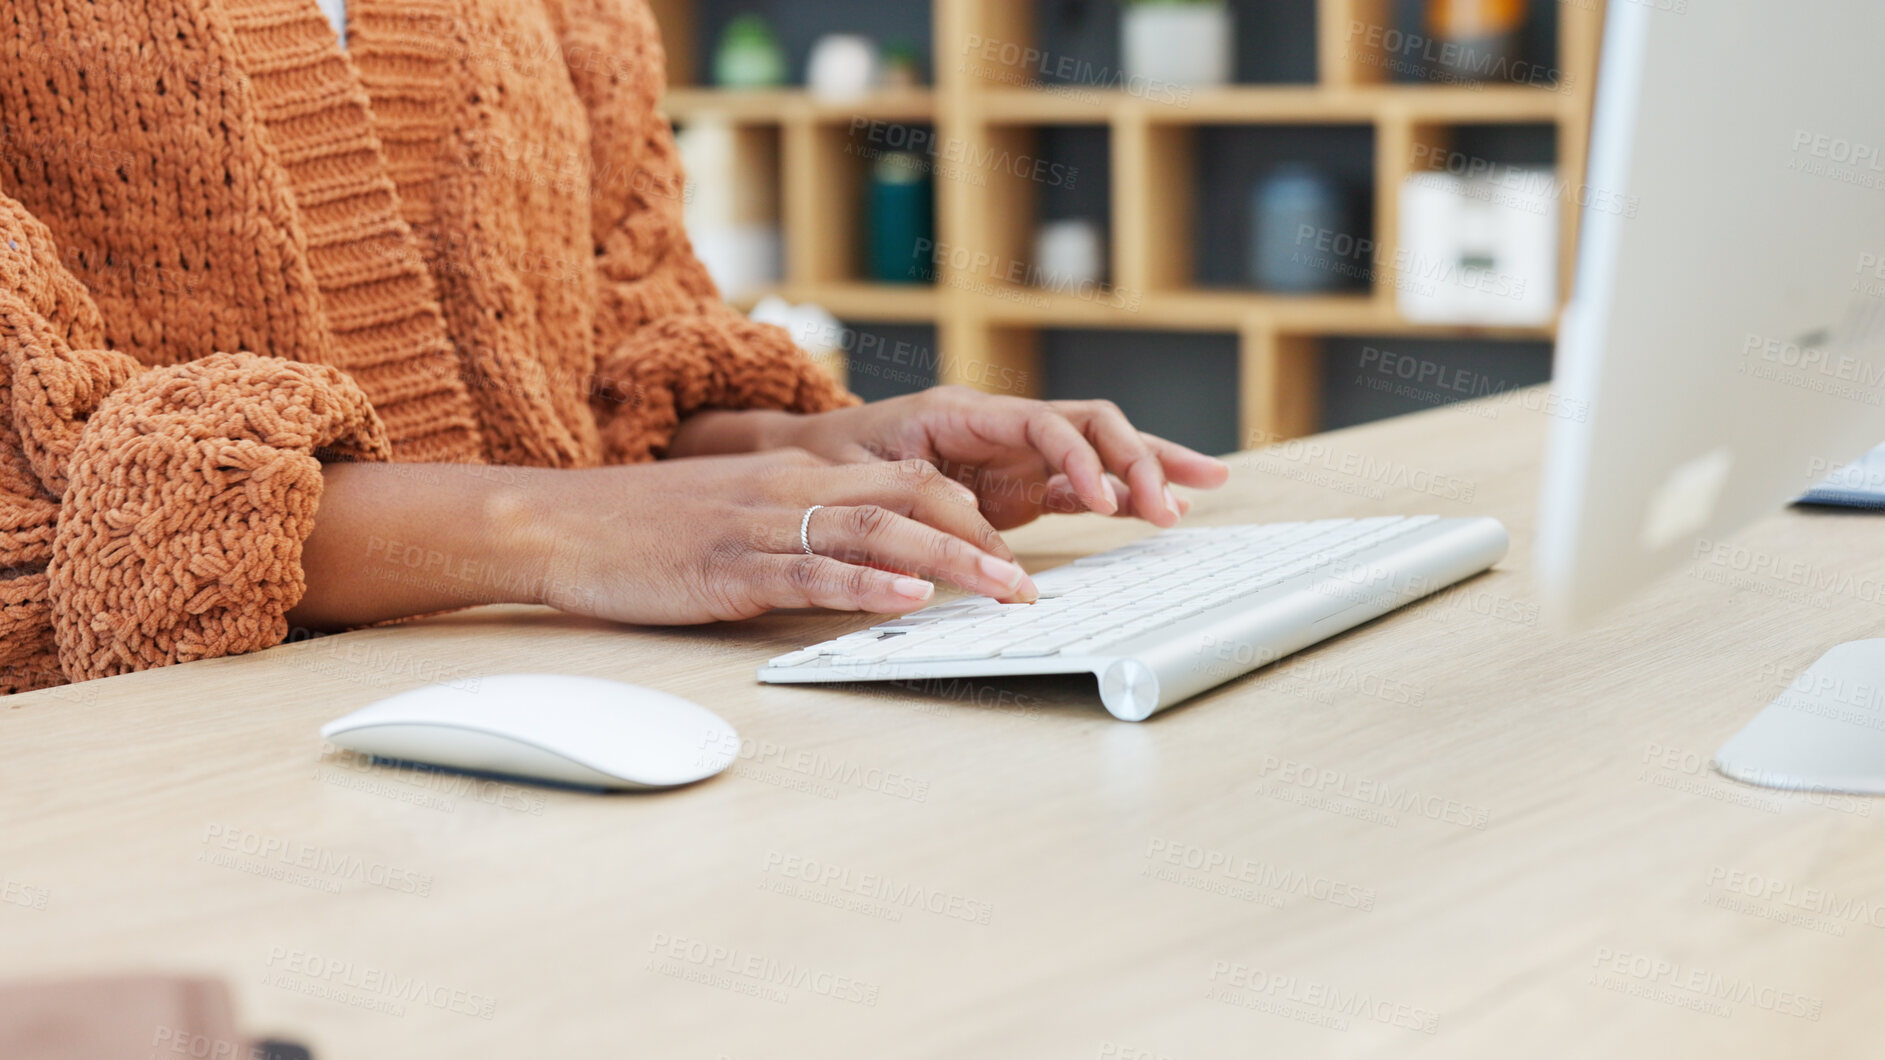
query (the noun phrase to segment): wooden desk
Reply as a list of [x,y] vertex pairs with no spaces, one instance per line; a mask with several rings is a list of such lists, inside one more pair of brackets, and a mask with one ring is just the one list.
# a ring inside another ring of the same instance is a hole
[[[733,628],[641,633],[527,609],[489,610],[16,698],[0,714],[0,946],[6,976],[174,969],[226,976],[252,1029],[305,1038],[323,1060],[447,1056],[775,1057],[1878,1056],[1877,978],[1885,953],[1885,802],[1785,796],[1732,784],[1706,769],[1710,752],[1829,644],[1876,633],[1885,615],[1885,530],[1874,516],[1785,513],[1740,539],[1758,553],[1854,576],[1824,593],[1709,559],[1653,589],[1599,630],[1563,639],[1538,625],[1527,569],[1546,416],[1529,397],[1454,408],[1237,457],[1233,484],[1193,513],[1197,523],[1427,511],[1503,518],[1516,546],[1497,571],[1136,726],[1111,720],[1081,682],[1034,680],[918,692],[760,686],[751,672],[767,656],[863,623],[857,618],[782,615]],[[391,690],[524,669],[639,681],[693,697],[733,720],[749,744],[732,772],[688,791],[598,798],[369,767],[321,751],[317,725]],[[1131,524],[1089,518],[1028,528],[1016,540],[1036,568],[1143,533]]]

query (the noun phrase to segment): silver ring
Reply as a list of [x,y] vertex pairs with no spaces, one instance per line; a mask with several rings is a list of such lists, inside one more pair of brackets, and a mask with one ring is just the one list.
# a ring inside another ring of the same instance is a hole
[[800,533],[800,541],[803,552],[807,555],[816,555],[809,542],[809,523],[813,513],[825,506],[822,505],[813,505],[806,510],[801,520]]

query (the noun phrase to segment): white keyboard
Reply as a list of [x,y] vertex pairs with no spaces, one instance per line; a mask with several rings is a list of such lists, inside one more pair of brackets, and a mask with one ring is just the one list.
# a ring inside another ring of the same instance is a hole
[[1491,518],[1393,517],[1176,529],[1035,576],[1042,598],[1034,604],[1002,604],[984,596],[945,603],[773,659],[758,671],[760,681],[775,683],[845,682],[1092,672],[1099,680],[1101,700],[1115,717],[1136,722],[1216,685],[1485,570],[1505,555],[1509,539],[1502,525]]

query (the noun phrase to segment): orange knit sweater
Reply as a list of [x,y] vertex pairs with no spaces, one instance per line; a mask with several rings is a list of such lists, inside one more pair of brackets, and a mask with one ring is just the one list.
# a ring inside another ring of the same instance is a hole
[[299,555],[321,495],[321,460],[505,462],[562,468],[653,459],[688,413],[708,407],[818,411],[854,402],[776,329],[751,324],[722,304],[680,229],[681,181],[669,128],[655,108],[665,78],[657,31],[644,0],[351,0],[346,53],[314,0],[0,0],[10,24],[0,39],[0,694],[270,646],[287,636],[285,616],[305,590]]

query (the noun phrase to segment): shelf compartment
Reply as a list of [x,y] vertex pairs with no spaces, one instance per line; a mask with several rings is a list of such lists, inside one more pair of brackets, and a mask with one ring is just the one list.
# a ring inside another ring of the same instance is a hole
[[[1338,333],[1317,339],[1321,395],[1319,429],[1334,429],[1512,391],[1550,380],[1552,343],[1542,338],[1440,338],[1385,334]],[[1487,416],[1506,415],[1506,410],[1495,404],[1486,409]]]
[[1236,428],[1239,385],[1239,338],[1236,331],[1133,331],[1076,329],[1044,329],[1039,336],[1043,396],[1052,399],[1108,399],[1119,405],[1137,427],[1206,452],[1223,453],[1239,448]]
[[[960,242],[946,245],[940,261],[942,285],[985,299],[992,308],[1018,299],[1031,304],[1061,297],[1112,302],[1118,295],[1110,277],[1112,206],[1110,132],[1105,127],[1079,126],[1026,127],[993,125],[984,135],[987,153],[962,174]],[[1101,262],[1097,281],[1048,273],[1048,264],[1037,260],[1037,236],[1045,222],[1088,221],[1099,229]]]
[[[1078,92],[1134,91],[1150,99],[1184,92],[1185,86],[1130,77],[1123,68],[1120,5],[1098,0],[1076,5],[1046,0],[961,0],[972,14],[970,25],[982,28],[967,40],[961,55],[953,57],[969,80],[988,86],[1051,85]],[[1238,84],[1311,83],[1316,81],[1317,0],[1230,0],[1235,29],[1233,82]]]
[[1565,23],[1586,21],[1594,13],[1581,5],[1569,3],[1531,3],[1526,20],[1516,34],[1516,48],[1511,56],[1480,59],[1478,72],[1466,77],[1444,68],[1445,47],[1418,18],[1427,5],[1421,0],[1319,0],[1319,48],[1322,83],[1336,85],[1411,83],[1471,91],[1482,87],[1513,86],[1568,94],[1582,89],[1575,74],[1566,75],[1564,57],[1577,49],[1564,47],[1560,39],[1569,28],[1574,36],[1583,30]]
[[933,325],[876,319],[858,320],[839,314],[844,321],[840,344],[845,355],[848,388],[870,402],[921,391],[936,385],[941,375],[942,360],[938,329]]
[[[908,150],[927,157],[934,186],[950,179],[946,161],[935,154],[936,130],[927,124],[883,121],[829,123],[801,118],[785,126],[787,286],[858,287],[888,291],[918,290],[930,284],[876,284],[865,274],[869,175],[873,163],[885,153]],[[927,260],[912,260],[911,269],[929,272]]]
[[[1178,286],[1253,292],[1278,298],[1315,297],[1373,291],[1382,260],[1375,218],[1375,130],[1369,125],[1258,125],[1209,125],[1193,131],[1193,173],[1183,175],[1194,197],[1191,245],[1197,249]],[[1327,269],[1332,286],[1310,295],[1265,291],[1254,286],[1249,274],[1258,221],[1252,202],[1255,188],[1280,166],[1295,163],[1309,164],[1333,181],[1348,209],[1342,223],[1311,234],[1284,233],[1285,243],[1314,267]]]

